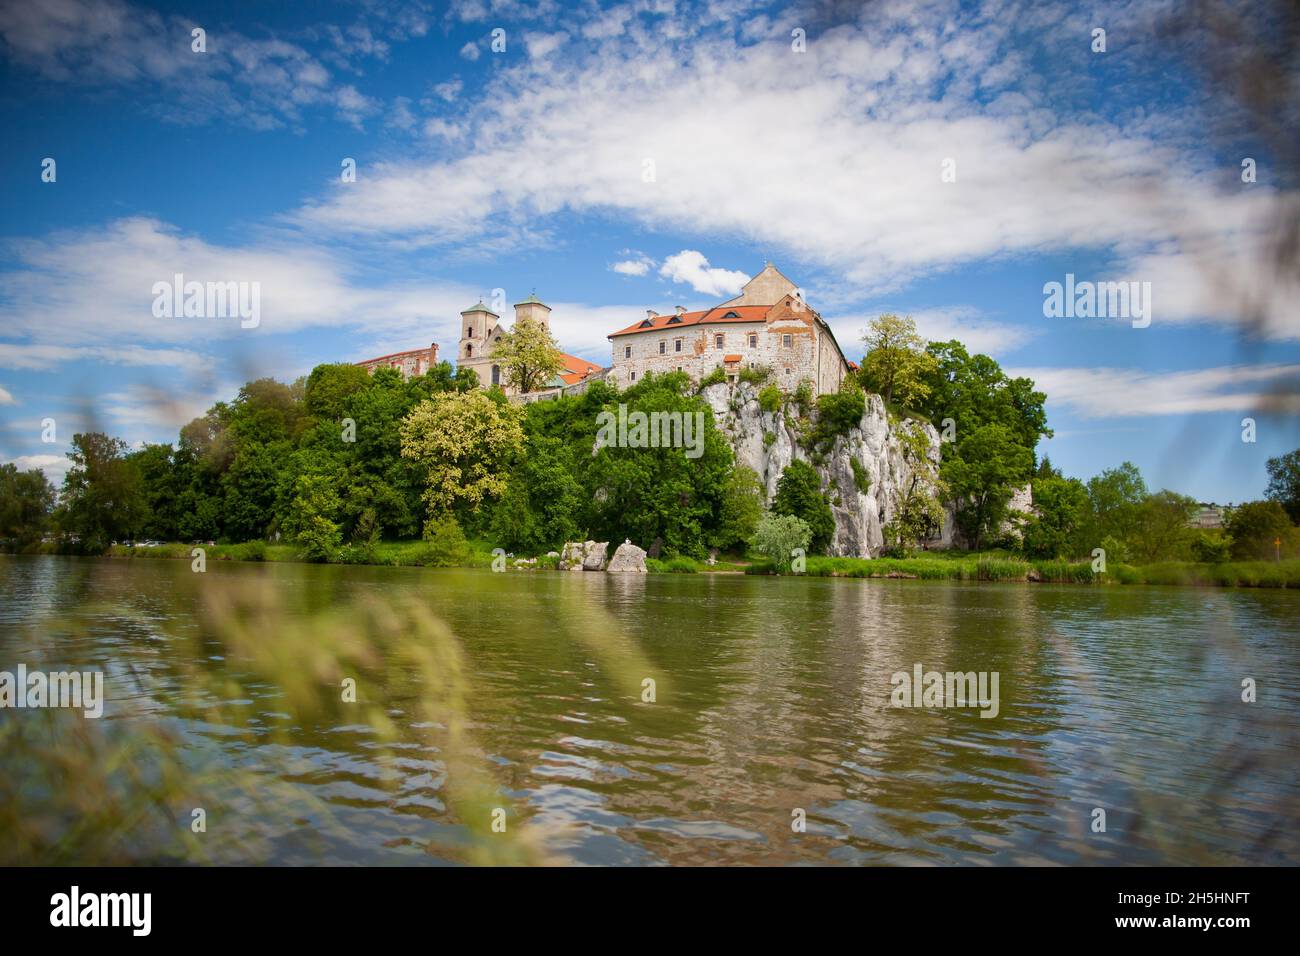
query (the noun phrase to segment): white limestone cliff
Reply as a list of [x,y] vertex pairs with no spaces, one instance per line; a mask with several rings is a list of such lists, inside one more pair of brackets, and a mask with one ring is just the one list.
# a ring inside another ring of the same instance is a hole
[[[793,460],[806,460],[817,469],[829,497],[837,529],[828,552],[833,556],[878,557],[884,544],[882,528],[892,517],[898,489],[908,487],[918,469],[923,479],[938,472],[940,435],[930,423],[910,419],[905,427],[919,429],[927,441],[926,462],[911,462],[897,425],[891,422],[880,395],[868,395],[862,420],[821,456],[821,465],[800,445],[799,406],[787,400],[776,413],[762,410],[756,386],[743,383],[733,386],[721,383],[705,388],[701,393],[712,409],[716,423],[733,447],[737,463],[753,469],[763,482],[769,505],[783,469]],[[951,539],[951,519],[945,522],[944,537]],[[858,476],[868,485],[865,492],[859,489]],[[857,475],[852,462],[858,462]]]

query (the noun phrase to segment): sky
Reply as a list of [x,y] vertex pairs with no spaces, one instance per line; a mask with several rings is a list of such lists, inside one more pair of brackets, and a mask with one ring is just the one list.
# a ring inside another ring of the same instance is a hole
[[[461,311],[481,299],[515,302],[534,292],[552,308],[552,327],[564,351],[610,365],[608,334],[655,310],[706,308],[730,296],[769,260],[801,287],[851,360],[861,359],[864,326],[883,311],[911,315],[929,340],[958,339],[1046,391],[1051,437],[1038,448],[1067,473],[1084,479],[1129,460],[1151,485],[1226,504],[1262,496],[1268,458],[1300,446],[1300,296],[1294,273],[1276,269],[1277,215],[1297,202],[1295,175],[1265,136],[1254,134],[1205,75],[1201,40],[1171,28],[1171,3],[758,2],[453,0],[449,3],[140,3],[123,0],[0,0],[0,444],[0,459],[62,479],[72,434],[92,427],[137,443],[174,441],[181,425],[259,376],[291,381],[323,362],[353,361],[435,343],[454,360]],[[1149,293],[1149,320],[1048,314],[1045,286],[1075,282],[1133,282]],[[257,283],[258,318],[158,314],[155,285],[184,281]]]

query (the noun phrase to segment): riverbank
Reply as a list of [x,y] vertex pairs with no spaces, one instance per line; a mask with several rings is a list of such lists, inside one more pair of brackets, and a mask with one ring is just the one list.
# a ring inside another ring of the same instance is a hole
[[[1144,565],[1108,564],[1105,572],[1094,572],[1091,562],[1047,561],[1027,560],[1008,553],[931,552],[915,557],[870,559],[808,556],[802,575],[813,577],[883,578],[1011,583],[1132,584],[1222,587],[1300,588],[1300,559],[1221,563],[1169,562]],[[495,557],[488,542],[471,540],[464,551],[450,556],[425,541],[380,542],[370,547],[344,547],[335,563],[378,566],[492,568]],[[770,575],[775,573],[769,561],[732,556],[711,564],[680,556],[666,559],[646,559],[649,573],[704,573]],[[307,562],[295,545],[252,542],[204,546],[206,561]],[[147,547],[112,546],[105,556],[121,559],[158,559],[191,560],[192,544],[168,543]],[[508,556],[506,566],[513,570],[558,570],[558,558],[543,555],[532,558]],[[38,553],[56,553],[55,546],[48,544],[39,547]]]

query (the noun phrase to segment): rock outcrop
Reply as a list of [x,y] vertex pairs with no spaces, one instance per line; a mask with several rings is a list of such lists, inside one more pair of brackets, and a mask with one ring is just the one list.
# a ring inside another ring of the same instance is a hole
[[[828,551],[832,556],[877,557],[884,544],[882,528],[893,516],[898,493],[910,487],[914,477],[928,486],[938,469],[940,436],[934,426],[924,420],[891,418],[880,396],[868,394],[862,420],[815,459],[800,440],[816,410],[805,410],[788,398],[776,412],[765,411],[758,402],[758,388],[743,382],[735,386],[719,384],[706,387],[701,394],[709,404],[719,427],[732,445],[737,461],[758,473],[770,504],[783,469],[794,460],[806,460],[817,469],[830,500],[837,530]],[[918,437],[908,442],[904,430]],[[923,445],[919,461],[915,448]]]
[[647,573],[646,560],[647,552],[626,540],[616,550],[606,569],[608,573]]
[[608,542],[597,542],[589,540],[584,542],[566,542],[561,552],[558,566],[560,570],[581,571],[600,571],[605,569]]

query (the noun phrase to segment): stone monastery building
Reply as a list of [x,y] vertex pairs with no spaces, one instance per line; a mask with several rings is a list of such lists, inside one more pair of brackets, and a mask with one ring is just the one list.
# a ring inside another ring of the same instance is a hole
[[[684,371],[697,381],[721,368],[728,382],[735,384],[743,368],[768,368],[782,390],[793,391],[805,380],[811,384],[814,395],[837,391],[851,368],[826,322],[804,302],[798,288],[770,263],[744,285],[740,295],[704,311],[687,312],[681,307],[667,316],[648,311],[645,319],[610,334],[612,365],[608,368],[562,352],[563,369],[543,389],[517,399],[536,400],[583,388],[592,381],[605,378],[623,388],[652,372]],[[461,334],[456,357],[457,367],[473,368],[484,388],[497,384],[511,396],[504,369],[492,359],[492,349],[503,333],[499,316],[481,302],[461,312]],[[437,363],[437,345],[359,362],[371,371],[384,365],[398,368],[405,377],[422,374]],[[515,306],[515,321],[532,320],[549,327],[550,308],[532,295]]]
[[798,288],[770,263],[744,285],[739,296],[704,311],[688,312],[679,307],[673,315],[659,315],[649,310],[645,319],[611,334],[614,361],[608,377],[624,388],[650,372],[684,371],[697,381],[722,367],[727,381],[735,384],[743,367],[765,367],[773,371],[775,383],[783,390],[794,391],[804,379],[812,385],[814,395],[837,391],[850,368],[827,323],[804,302]]

